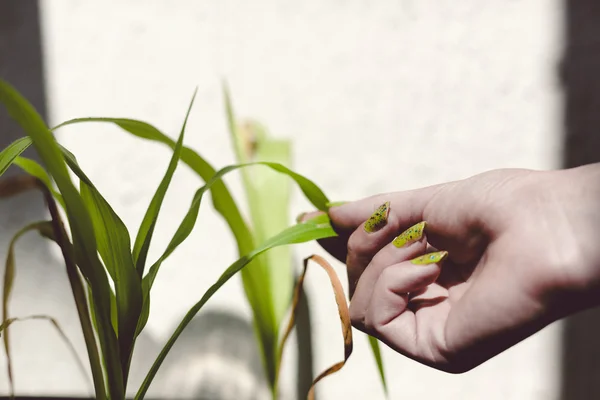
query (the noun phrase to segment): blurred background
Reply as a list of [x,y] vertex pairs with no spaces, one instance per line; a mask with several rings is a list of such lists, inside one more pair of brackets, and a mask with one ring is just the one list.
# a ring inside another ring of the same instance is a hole
[[[466,0],[292,1],[282,0],[158,1],[0,0],[0,74],[33,102],[51,126],[70,118],[92,116],[130,117],[148,121],[175,138],[195,86],[199,94],[187,128],[186,143],[218,167],[234,163],[221,92],[222,78],[228,82],[237,114],[262,121],[275,136],[293,141],[293,169],[316,181],[333,200],[349,200],[382,192],[412,188],[467,177],[489,169],[511,167],[553,169],[600,161],[600,3],[593,0]],[[600,399],[600,313],[594,309],[551,326],[467,374],[455,376],[437,372],[384,349],[391,399]],[[232,280],[211,300],[168,358],[151,391],[152,398],[268,399],[251,325],[251,316],[239,279]],[[229,230],[207,202],[192,237],[166,262],[154,287],[149,324],[136,349],[131,387],[138,385],[155,356],[186,311],[237,256]],[[83,125],[61,130],[57,139],[77,155],[81,165],[132,230],[137,228],[171,155],[166,148],[136,139],[109,125]],[[83,356],[85,348],[64,268],[55,248],[31,234],[17,245],[18,271],[10,314],[46,313],[56,317]],[[16,392],[22,395],[89,396],[91,390],[53,330],[40,321],[14,325],[12,337]],[[324,272],[309,272],[306,283],[311,322],[312,353],[308,361],[315,374],[342,358],[342,345],[335,303]],[[318,399],[384,399],[384,395],[365,336],[359,335],[347,367],[318,385]],[[179,168],[164,204],[149,258],[158,258],[185,212],[200,181],[188,168]],[[11,235],[25,223],[46,214],[42,200],[35,194],[0,203],[0,259],[4,259]],[[282,399],[297,399],[298,361],[309,349],[294,338],[284,358]],[[0,115],[0,147],[22,135],[2,111]],[[293,246],[295,263],[312,253],[325,254],[316,244]],[[294,191],[291,217],[311,208],[298,191]],[[0,357],[0,395],[8,391],[4,358]],[[243,194],[238,179],[234,175],[226,180],[236,196]],[[339,275],[345,274],[343,265],[335,263]]]

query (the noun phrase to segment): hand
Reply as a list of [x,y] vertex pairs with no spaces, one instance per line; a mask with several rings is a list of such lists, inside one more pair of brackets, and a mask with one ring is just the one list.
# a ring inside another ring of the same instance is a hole
[[[396,351],[422,363],[447,372],[458,373],[471,369],[565,315],[599,304],[600,289],[600,164],[563,171],[538,172],[525,170],[496,170],[467,179],[417,190],[379,195],[333,208],[329,211],[333,226],[340,233],[340,237],[321,241],[323,247],[346,263],[351,297],[350,312],[353,326],[378,338]],[[403,231],[412,226],[411,231],[391,243]],[[416,262],[411,260],[438,251]],[[378,216],[368,219],[375,210]]]

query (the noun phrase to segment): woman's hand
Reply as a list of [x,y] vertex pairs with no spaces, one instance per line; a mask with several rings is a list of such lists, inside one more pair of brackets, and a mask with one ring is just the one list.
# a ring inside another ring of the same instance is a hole
[[411,191],[383,194],[331,208],[330,217],[339,237],[322,241],[322,245],[332,254],[346,262],[351,296],[350,314],[354,326],[378,338],[395,350],[422,363],[447,372],[459,373],[471,369],[565,315],[598,304],[600,283],[600,164],[563,171],[539,172],[524,170],[496,170],[464,180]]

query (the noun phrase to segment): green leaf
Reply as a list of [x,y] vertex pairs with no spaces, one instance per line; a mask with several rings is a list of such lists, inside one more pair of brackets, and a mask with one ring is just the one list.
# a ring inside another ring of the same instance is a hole
[[34,160],[19,156],[14,159],[14,164],[16,165],[29,174],[41,180],[52,194],[53,196],[63,209],[63,211],[66,207],[63,200],[62,195],[55,190],[50,178],[47,173],[45,169]]
[[98,257],[93,227],[91,219],[80,195],[71,181],[65,161],[55,139],[37,112],[14,88],[4,81],[0,80],[0,103],[4,104],[9,114],[22,128],[31,139],[39,156],[56,183],[58,188],[64,199],[75,251],[75,256],[77,264],[92,286],[95,307],[100,329],[99,334],[103,354],[107,366],[106,371],[111,400],[119,400],[124,398],[124,391],[117,339],[111,323],[109,285],[105,270]]
[[281,232],[265,242],[261,245],[229,266],[217,281],[205,293],[200,300],[190,309],[172,335],[154,363],[143,382],[135,398],[136,400],[143,399],[155,375],[166,356],[179,336],[194,317],[206,303],[223,285],[257,256],[272,248],[280,246],[316,240],[336,236],[335,232],[331,226],[327,215],[323,214],[315,218],[300,224],[291,227]]
[[[276,365],[278,357],[278,338],[281,322],[291,304],[294,277],[289,247],[279,247],[259,256],[246,268],[242,269],[241,276],[246,296],[253,312],[254,324],[268,380],[273,391],[276,385]],[[267,169],[247,168],[240,171],[249,208],[252,225],[252,231],[255,243],[261,243],[288,226],[290,194],[291,185],[288,179]],[[290,141],[272,139],[264,128],[257,123],[251,122],[238,126],[234,114],[228,90],[225,85],[224,90],[225,104],[229,128],[238,164],[254,161],[266,161],[275,162],[288,166],[291,161]]]
[[143,276],[148,251],[155,226],[162,203],[180,158],[182,149],[185,130],[188,118],[196,95],[195,91],[190,102],[180,134],[171,159],[166,172],[147,210],[140,227],[134,244],[133,255],[139,275]]
[[27,137],[23,137],[18,139],[12,143],[0,152],[0,176],[4,174],[17,157],[25,151],[31,144],[31,139]]
[[115,324],[114,316],[116,311],[119,348],[124,386],[126,386],[128,373],[134,345],[135,333],[142,307],[142,291],[141,280],[135,268],[131,251],[131,241],[129,233],[124,223],[82,170],[73,154],[64,147],[60,146],[68,166],[80,180],[80,190],[82,198],[87,207],[93,226],[99,252],[109,273],[114,281],[116,294],[116,310],[113,309],[113,297],[111,289],[111,321],[114,330]]
[[375,359],[379,373],[381,381],[386,396],[386,398],[388,394],[388,390],[384,367],[379,344],[378,340],[374,336],[367,335],[371,349]]

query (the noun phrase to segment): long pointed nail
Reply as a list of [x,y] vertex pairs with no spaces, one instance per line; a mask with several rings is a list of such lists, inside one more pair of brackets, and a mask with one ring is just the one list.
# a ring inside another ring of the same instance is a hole
[[411,260],[412,263],[418,265],[427,265],[442,262],[448,255],[448,251],[439,251],[420,256]]
[[427,222],[423,221],[415,225],[414,225],[403,232],[392,241],[393,245],[400,248],[416,241],[420,240],[423,236],[425,227]]
[[364,230],[369,233],[372,233],[380,230],[386,225],[390,210],[390,202],[388,201],[381,205],[370,217],[364,224]]

